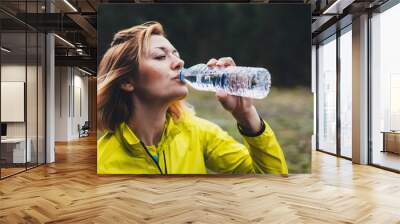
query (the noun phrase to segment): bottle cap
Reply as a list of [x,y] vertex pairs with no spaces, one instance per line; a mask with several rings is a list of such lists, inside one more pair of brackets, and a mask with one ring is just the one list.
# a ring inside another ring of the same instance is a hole
[[184,72],[185,74],[186,69],[182,68],[179,72],[179,79],[180,81],[184,81],[185,77]]

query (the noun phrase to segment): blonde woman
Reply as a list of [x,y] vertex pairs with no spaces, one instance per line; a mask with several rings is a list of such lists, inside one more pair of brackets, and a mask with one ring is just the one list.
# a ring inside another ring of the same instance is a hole
[[[184,104],[183,100],[188,93],[188,87],[178,79],[179,70],[183,68],[184,62],[180,57],[178,52],[165,36],[162,25],[157,22],[147,22],[147,23],[119,31],[114,37],[110,47],[105,54],[99,66],[98,91],[97,99],[99,129],[105,133],[98,141],[97,168],[98,174],[206,174],[208,170],[218,173],[269,173],[284,174],[288,172],[283,152],[271,128],[258,114],[250,98],[227,95],[221,91],[216,94],[218,100],[226,110],[230,112],[237,122],[238,129],[244,138],[245,146],[239,143],[214,123],[198,117]],[[211,67],[220,66],[220,67],[235,66],[234,61],[229,57],[217,59],[210,59],[207,64]]]

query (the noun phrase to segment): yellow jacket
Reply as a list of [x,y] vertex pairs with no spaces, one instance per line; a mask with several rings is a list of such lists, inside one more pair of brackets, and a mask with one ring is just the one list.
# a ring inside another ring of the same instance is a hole
[[[107,133],[98,140],[97,167],[98,174],[160,174],[160,168],[163,174],[207,174],[209,170],[219,173],[264,173],[285,174],[289,173],[287,167],[283,152],[272,130],[267,123],[263,120],[265,127],[263,133],[255,137],[249,137],[242,134],[244,138],[245,146],[239,143],[217,125],[211,122],[193,115],[189,115],[179,121],[174,120],[171,116],[167,116],[167,120],[165,126],[160,142],[157,146],[147,146],[149,152],[151,156],[147,153],[143,145],[126,123],[121,123],[114,133]],[[150,157],[153,156],[154,160]],[[157,161],[159,166],[156,165]]]

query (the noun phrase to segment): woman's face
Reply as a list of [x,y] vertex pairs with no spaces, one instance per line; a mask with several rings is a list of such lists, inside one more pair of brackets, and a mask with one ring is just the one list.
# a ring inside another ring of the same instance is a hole
[[166,38],[160,35],[152,35],[150,39],[150,44],[147,52],[139,63],[139,74],[135,82],[135,87],[134,94],[144,100],[151,100],[147,102],[167,102],[167,103],[184,98],[188,92],[187,86],[178,79],[179,71],[184,65],[184,61],[180,57],[178,52]]

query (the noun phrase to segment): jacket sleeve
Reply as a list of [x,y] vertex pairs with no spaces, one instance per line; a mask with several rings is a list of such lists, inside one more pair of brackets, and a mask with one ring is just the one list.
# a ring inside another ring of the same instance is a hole
[[288,172],[284,154],[272,130],[266,121],[262,120],[266,129],[259,135],[254,137],[242,135],[244,139],[244,145],[238,142],[226,132],[217,125],[206,120],[203,126],[203,139],[205,142],[204,155],[207,167],[212,170],[219,173],[262,173],[287,174]]

